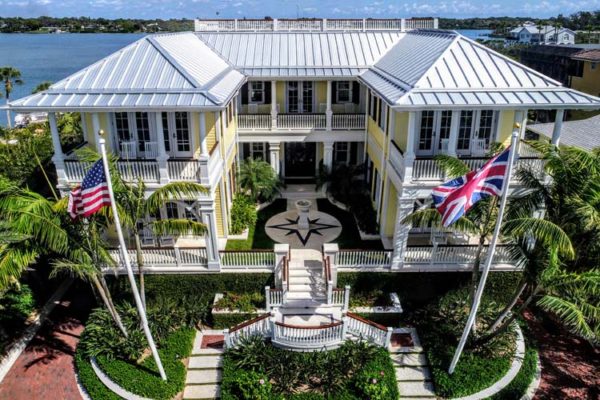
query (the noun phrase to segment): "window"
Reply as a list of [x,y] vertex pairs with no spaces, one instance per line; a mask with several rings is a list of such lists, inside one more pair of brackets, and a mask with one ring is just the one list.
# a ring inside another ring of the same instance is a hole
[[127,141],[131,140],[129,127],[128,114],[125,112],[116,112],[115,115],[115,122],[117,135],[119,142]]
[[377,122],[379,127],[381,128],[385,135],[386,130],[387,120],[388,108],[386,104],[378,98],[379,109],[379,113]]
[[334,142],[334,164],[346,164],[349,162],[350,156],[349,158],[350,152],[350,147],[348,142]]
[[265,154],[264,156],[265,150],[265,143],[263,142],[258,142],[254,143],[250,143],[250,155],[252,159],[256,160],[260,159],[264,161],[266,161]]
[[470,142],[473,120],[473,111],[461,111],[458,136],[457,143],[457,150],[468,150],[470,147]]
[[191,150],[190,137],[189,131],[188,116],[187,112],[175,112],[175,136],[177,140],[177,152],[186,152]]
[[141,152],[145,152],[145,147],[146,143],[151,141],[149,121],[148,117],[148,113],[144,112],[136,112],[135,117],[137,133],[138,143],[138,150]]
[[165,204],[166,218],[169,219],[179,219],[178,207],[177,203],[172,202],[168,202]]
[[439,137],[439,150],[444,150],[442,143],[449,141],[451,127],[452,111],[446,110],[441,112],[440,116]]
[[342,81],[338,82],[337,81],[336,100],[335,98],[336,103],[348,103],[352,102],[352,85],[350,81]]
[[161,116],[162,116],[162,125],[163,129],[164,141],[165,151],[169,152],[170,150],[170,139],[168,115],[167,113],[163,112]]
[[248,89],[249,93],[248,94],[249,104],[261,104],[265,103],[265,89],[264,82],[260,81],[254,82],[249,82]]
[[423,111],[421,114],[420,132],[419,139],[418,150],[430,150],[432,143],[433,139],[434,111]]
[[480,113],[479,126],[478,139],[485,139],[486,143],[486,148],[488,148],[490,144],[492,138],[492,134],[494,127],[495,114],[493,110],[482,110]]

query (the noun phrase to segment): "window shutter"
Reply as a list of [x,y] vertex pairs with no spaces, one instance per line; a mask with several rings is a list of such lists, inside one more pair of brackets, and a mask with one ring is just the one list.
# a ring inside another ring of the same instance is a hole
[[352,84],[352,102],[357,105],[360,103],[360,85],[357,81],[353,81]]
[[336,81],[332,81],[332,104],[336,104],[337,94],[337,83]]
[[272,100],[271,95],[271,83],[270,81],[265,81],[264,84],[265,95],[264,93],[265,104],[270,104]]
[[246,82],[241,88],[241,102],[243,105],[247,105],[248,103],[248,82]]

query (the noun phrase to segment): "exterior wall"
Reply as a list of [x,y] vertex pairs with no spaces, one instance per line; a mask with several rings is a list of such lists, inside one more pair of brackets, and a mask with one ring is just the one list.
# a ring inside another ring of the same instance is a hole
[[386,179],[386,184],[390,186],[388,186],[388,190],[387,213],[386,220],[381,222],[384,224],[384,235],[388,237],[392,237],[394,232],[395,224],[396,220],[397,202],[397,192],[395,187],[390,181]]
[[277,87],[276,88],[276,92],[277,102],[279,110],[280,113],[284,113],[286,111],[285,106],[285,98],[286,82],[284,81],[277,81],[276,83]]
[[571,77],[571,87],[574,89],[591,94],[595,96],[600,96],[600,63],[596,63],[595,69],[592,69],[592,62],[585,60],[583,68],[583,73],[582,77]]
[[[207,146],[209,152],[217,142],[216,128],[215,119],[214,113],[210,112],[205,113],[205,121],[207,136]],[[199,132],[198,135],[199,138]]]
[[510,110],[504,111],[504,110],[499,113],[498,122],[497,141],[504,144],[508,146],[510,144],[515,115],[515,111]]
[[384,133],[371,118],[368,118],[368,135],[373,138],[376,143],[382,148],[380,149],[371,147],[368,142],[366,144],[367,148],[367,152],[370,158],[377,169],[381,172],[382,170],[382,166],[380,162],[381,154],[381,150],[385,147],[383,146],[384,140]]
[[320,109],[320,104],[327,104],[327,81],[314,81],[315,93],[315,112],[319,113],[320,112],[326,112]]
[[[237,127],[236,118],[233,119],[225,131],[223,137],[223,146],[224,156],[226,156],[226,152],[229,148],[231,144],[235,141]],[[231,165],[231,160],[227,160],[227,165]],[[235,156],[235,151],[231,153]],[[223,113],[224,117],[226,113]]]
[[224,201],[220,188],[221,188],[220,181],[215,191],[215,197],[214,204],[217,229],[217,234],[220,238],[224,236],[224,229],[223,216],[221,204],[221,201]]
[[401,148],[403,152],[406,152],[407,147],[408,131],[408,126],[409,112],[394,112],[395,118],[395,132],[393,132],[393,139],[396,144]]

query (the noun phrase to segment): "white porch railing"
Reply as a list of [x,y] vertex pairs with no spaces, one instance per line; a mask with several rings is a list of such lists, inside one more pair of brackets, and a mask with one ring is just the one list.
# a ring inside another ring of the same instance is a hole
[[[167,268],[192,267],[207,267],[207,256],[205,248],[145,248],[141,251],[145,268],[154,268],[158,267]],[[137,268],[137,254],[135,249],[128,249],[128,255],[132,266]],[[119,249],[113,249],[108,252],[120,267],[122,262]]]
[[286,324],[277,322],[273,323],[274,327],[273,329],[272,342],[277,345],[297,349],[304,349],[308,350],[313,349],[331,348],[339,345],[345,340],[345,329],[343,321],[339,321],[328,325],[320,326],[299,326]]
[[271,129],[271,125],[272,119],[271,114],[238,114],[238,129],[249,130],[267,130]]
[[361,130],[365,129],[365,114],[332,114],[332,130]]
[[259,269],[264,268],[273,270],[275,263],[275,252],[268,250],[263,251],[220,251],[221,268],[242,269],[252,269],[254,268]]
[[[478,246],[476,245],[439,245],[437,246],[408,246],[404,255],[404,260],[406,264],[470,264],[474,262]],[[494,255],[493,264],[514,264],[517,260],[514,251],[514,246],[508,245],[498,245]],[[487,255],[487,245],[483,250],[481,259],[483,264]]]
[[365,340],[370,341],[380,346],[388,347],[390,343],[391,337],[392,329],[363,318],[359,315],[348,312],[346,313],[347,325],[347,330],[348,332]]
[[368,267],[375,268],[379,267],[383,268],[391,266],[392,254],[392,250],[340,250],[336,255],[335,260],[336,267],[357,268]]
[[326,129],[326,114],[277,114],[277,125],[278,129]]
[[224,339],[226,348],[231,348],[237,346],[243,338],[258,335],[264,337],[270,336],[270,313],[266,313],[248,321],[244,322],[229,329],[224,329]]
[[354,31],[377,30],[396,30],[403,31],[415,29],[438,29],[438,18],[387,19],[368,19],[264,19],[260,20],[254,19],[233,19],[195,20],[195,31],[285,31]]
[[181,181],[200,181],[200,176],[201,168],[198,160],[193,159],[189,160],[168,160],[167,163],[168,172],[170,180]]
[[404,158],[402,152],[396,143],[392,139],[389,154],[389,161],[392,167],[396,173],[402,181],[404,179],[405,169],[405,163]]
[[280,307],[283,303],[283,295],[284,293],[282,289],[273,289],[268,286],[265,287],[266,310],[271,311],[273,307]]

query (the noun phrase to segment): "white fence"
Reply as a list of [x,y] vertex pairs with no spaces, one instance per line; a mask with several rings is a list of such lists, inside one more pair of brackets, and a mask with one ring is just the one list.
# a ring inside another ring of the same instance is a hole
[[270,326],[271,324],[269,318],[271,313],[267,313],[253,319],[242,323],[230,329],[224,329],[225,348],[229,348],[237,346],[244,337],[249,337],[257,335],[264,337],[269,337],[271,329]]
[[438,29],[438,18],[414,18],[412,19],[274,19],[268,20],[244,19],[240,20],[236,19],[195,20],[195,31],[313,31],[354,31],[377,30],[398,30],[402,31],[416,29]]
[[168,160],[167,164],[169,177],[170,179],[178,181],[199,181],[201,169],[198,160]]
[[[207,267],[207,256],[205,248],[142,248],[142,256],[144,267],[149,268],[163,267],[172,268],[196,266],[203,267]],[[137,252],[133,249],[128,249],[128,255],[132,266],[137,268]],[[119,249],[113,249],[108,252],[118,265],[121,265],[121,258]]]
[[273,289],[266,285],[265,290],[266,307],[267,311],[271,311],[272,307],[277,307],[282,305],[284,300],[284,291],[281,289]]
[[275,254],[273,251],[268,250],[264,251],[220,251],[221,267],[226,268],[244,269],[261,268],[273,269],[275,265]]
[[343,322],[340,321],[329,325],[321,326],[296,326],[275,322],[274,325],[272,340],[273,343],[284,347],[288,347],[296,349],[318,349],[337,346],[343,342],[345,338],[345,331]]
[[364,340],[370,341],[378,345],[387,347],[389,345],[391,337],[392,329],[365,319],[355,314],[347,313],[347,331],[352,334]]
[[332,114],[332,130],[361,130],[365,129],[365,114]]
[[357,268],[366,267],[389,267],[391,264],[392,254],[392,250],[341,250],[336,254],[335,263],[337,267]]
[[[413,172],[412,176],[414,181],[441,181],[447,179],[444,169],[440,168],[436,160],[431,158],[427,158],[425,159],[414,159]],[[529,170],[539,175],[543,174],[544,164],[544,160],[537,158],[524,157],[516,160],[515,166],[515,170],[524,169]],[[487,158],[464,158],[463,161],[468,165],[471,170],[477,169],[484,165],[489,159]],[[514,173],[511,178],[511,182],[517,182],[517,177]]]
[[[476,245],[439,245],[437,246],[408,246],[404,255],[404,262],[407,264],[470,264],[474,262],[478,246]],[[515,264],[517,258],[516,247],[509,245],[497,245],[493,261],[494,264]],[[488,247],[483,248],[481,259],[482,266],[486,258]]]
[[298,129],[326,129],[326,114],[277,114],[277,125],[278,129],[291,129],[289,130]]

